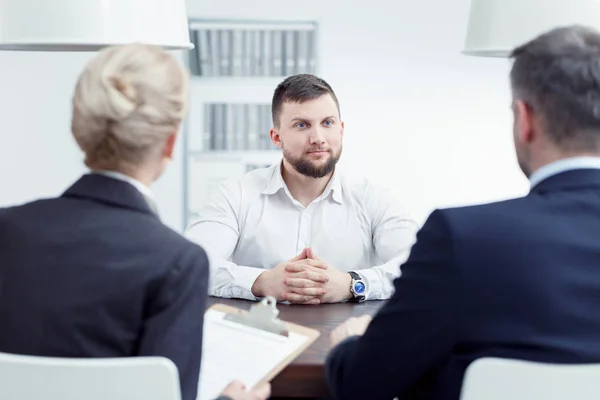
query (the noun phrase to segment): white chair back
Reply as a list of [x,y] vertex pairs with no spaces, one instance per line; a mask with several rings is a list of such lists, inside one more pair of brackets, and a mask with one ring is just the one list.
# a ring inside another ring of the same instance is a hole
[[591,400],[600,399],[600,364],[551,364],[517,360],[494,358],[483,358],[473,362],[467,369],[461,391],[461,400]]
[[0,353],[0,399],[23,400],[181,400],[180,387],[177,368],[171,360],[161,357],[86,358],[59,358],[28,356]]

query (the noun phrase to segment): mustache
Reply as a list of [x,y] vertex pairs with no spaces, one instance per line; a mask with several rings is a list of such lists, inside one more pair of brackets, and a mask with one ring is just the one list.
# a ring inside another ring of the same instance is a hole
[[330,151],[329,149],[319,148],[313,148],[315,149],[311,149],[307,150],[307,153],[321,151],[325,151],[329,152]]

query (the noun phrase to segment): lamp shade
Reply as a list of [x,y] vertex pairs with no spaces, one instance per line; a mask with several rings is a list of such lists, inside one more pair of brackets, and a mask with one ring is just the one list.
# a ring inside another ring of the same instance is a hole
[[476,56],[493,57],[507,57],[514,48],[525,43],[539,35],[545,32],[558,27],[577,24],[591,27],[600,28],[600,1],[595,0],[472,0],[471,5],[466,39],[463,54]]
[[136,42],[157,45],[169,50],[193,48],[189,38],[188,22],[184,0],[0,0],[0,50],[51,51],[95,51],[107,46]]

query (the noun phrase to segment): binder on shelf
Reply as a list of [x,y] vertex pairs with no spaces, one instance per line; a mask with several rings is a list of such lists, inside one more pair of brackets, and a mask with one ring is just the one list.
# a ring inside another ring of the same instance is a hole
[[270,105],[267,104],[262,106],[263,121],[263,125],[261,127],[261,147],[260,145],[261,150],[270,150],[273,148],[271,142],[269,132],[272,126],[271,111]]
[[239,309],[222,304],[213,305],[206,311],[204,321],[202,368],[199,381],[198,400],[208,400],[216,398],[231,380],[240,380],[249,388],[254,388],[270,381],[319,337],[319,331],[278,319],[279,311],[276,306],[276,300],[272,297],[266,297],[251,307],[249,311]]
[[219,32],[215,30],[207,30],[208,38],[207,38],[210,44],[210,51],[211,69],[210,67],[211,72],[210,76],[220,76],[220,49]]
[[244,31],[237,30],[233,30],[232,33],[233,36],[231,53],[233,66],[232,71],[232,76],[237,76],[235,77],[243,76],[243,59],[244,45],[243,38]]
[[271,48],[271,40],[269,35],[269,31],[263,29],[258,31],[259,52],[259,56],[258,67],[259,72],[257,75],[266,77],[267,76],[271,76],[271,72],[272,68],[269,57],[272,51]]
[[262,50],[261,35],[259,30],[255,30],[253,33],[253,54],[252,71],[251,76],[263,76],[262,70],[263,62],[264,62],[263,57]]
[[296,73],[315,72],[317,64],[316,52],[317,22],[303,21],[294,22],[286,21],[261,22],[257,21],[223,21],[199,20],[190,22],[189,27],[190,37],[195,46],[190,52],[189,62],[192,75],[203,77],[273,77],[288,76]]
[[[203,123],[202,143],[201,147],[202,151],[212,150],[214,146],[211,142],[214,136],[212,133],[213,131],[212,126],[214,119],[212,116],[212,105],[204,102]],[[197,135],[191,134],[190,137],[190,141]]]
[[197,54],[198,54],[197,60],[199,67],[199,76],[208,76],[212,75],[211,66],[212,68],[211,61],[210,44],[210,40],[208,36],[208,32],[204,30],[196,31],[196,35],[198,42]]
[[259,132],[260,128],[258,124],[258,116],[259,104],[249,104],[248,111],[248,129],[246,130],[247,140],[248,146],[246,150],[259,150],[259,145],[258,143],[259,139]]
[[298,37],[295,56],[296,73],[304,73],[308,72],[308,62],[307,58],[309,54],[308,47],[309,49],[309,31],[298,31],[297,33]]
[[308,31],[307,34],[308,35],[307,40],[307,73],[315,73],[316,69],[316,52],[315,31]]
[[220,46],[219,50],[220,62],[219,76],[230,76],[229,70],[230,66],[230,61],[229,52],[230,48],[229,37],[229,31],[225,30],[220,30],[222,31],[218,31],[219,35],[219,40]]
[[241,32],[242,36],[242,54],[241,58],[242,62],[242,69],[241,76],[250,76],[251,72],[250,65],[251,67],[251,62],[250,58],[252,53],[251,48],[252,50],[252,45],[250,33],[248,30],[244,30]]
[[270,54],[271,60],[272,65],[271,76],[284,76],[284,65],[283,61],[285,56],[282,51],[283,46],[283,42],[284,32],[280,30],[274,30],[270,32],[271,34],[271,45],[272,53]]
[[295,55],[295,50],[297,47],[297,42],[295,39],[295,31],[287,30],[289,31],[284,32],[284,44],[285,54],[283,55],[284,61],[284,70],[283,72],[285,76],[291,75],[295,74],[297,70],[296,66]]

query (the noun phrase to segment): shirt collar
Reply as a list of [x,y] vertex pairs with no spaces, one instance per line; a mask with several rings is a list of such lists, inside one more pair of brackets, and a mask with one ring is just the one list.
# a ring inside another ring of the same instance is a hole
[[[263,188],[262,194],[271,195],[277,193],[279,190],[284,189],[290,198],[292,197],[282,176],[281,169],[282,162],[277,163],[270,167],[271,171],[271,175],[264,190]],[[342,188],[340,176],[336,168],[328,184],[322,193],[315,201],[326,198],[331,193],[333,198],[337,203],[342,204]]]
[[129,176],[122,173],[116,171],[98,170],[93,170],[92,173],[101,175],[129,183],[133,186],[146,197],[150,199],[154,200],[153,194],[150,188],[141,182]]
[[572,157],[559,160],[546,165],[535,171],[530,177],[530,187],[533,188],[542,181],[550,177],[566,171],[581,169],[600,169],[600,157],[587,156],[585,157]]

